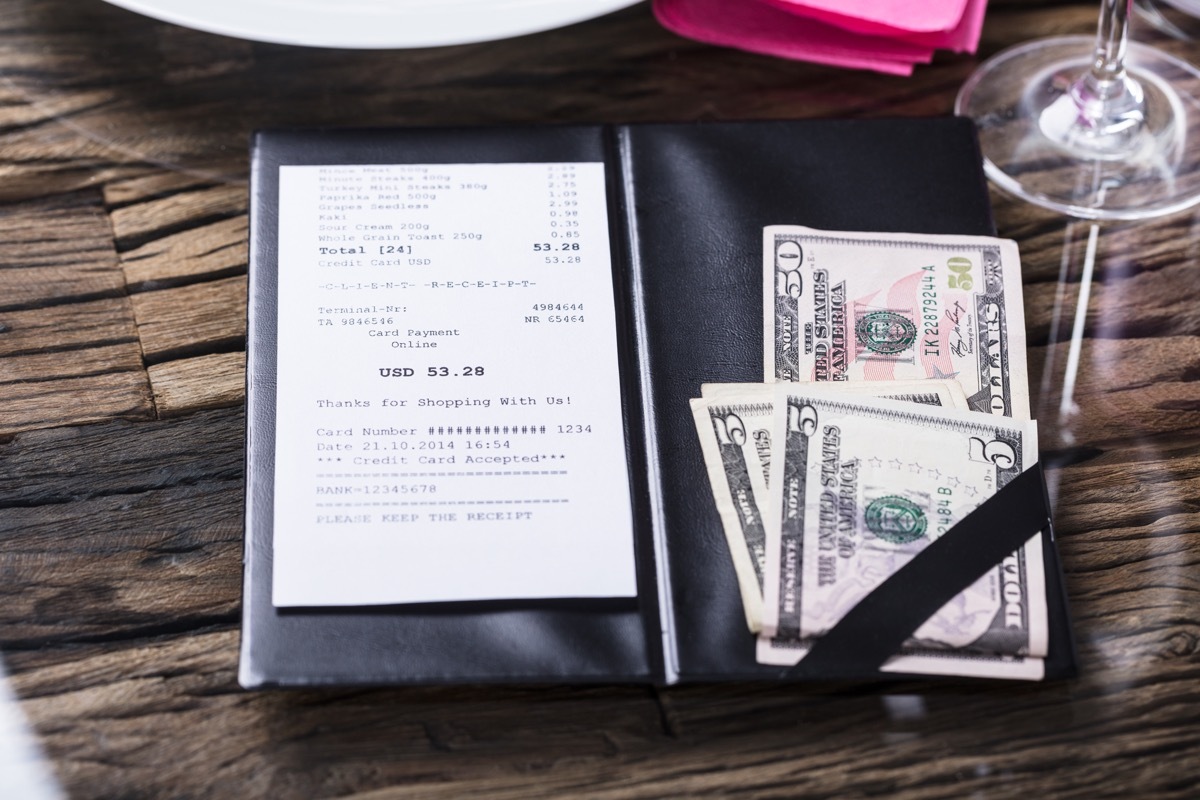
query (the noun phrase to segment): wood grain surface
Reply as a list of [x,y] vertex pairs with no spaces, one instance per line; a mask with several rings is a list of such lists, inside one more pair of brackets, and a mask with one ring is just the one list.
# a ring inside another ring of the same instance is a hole
[[[837,798],[1200,797],[1200,214],[1102,226],[1076,373],[1071,373],[1071,337],[1090,227],[993,196],[999,232],[1021,242],[1032,384],[1081,659],[1081,677],[1059,684],[724,685],[671,688],[529,686],[246,693],[236,686],[242,541],[248,137],[257,128],[941,115],[951,112],[955,93],[982,56],[1046,33],[1093,33],[1095,2],[992,1],[979,56],[943,54],[907,79],[794,63],[687,42],[659,28],[646,4],[568,28],[493,43],[387,53],[302,49],[232,40],[151,21],[96,0],[5,0],[0,7],[0,653],[20,705],[67,796],[85,798],[459,798],[747,796]],[[1136,34],[1200,60],[1200,43],[1164,39],[1144,26]]]

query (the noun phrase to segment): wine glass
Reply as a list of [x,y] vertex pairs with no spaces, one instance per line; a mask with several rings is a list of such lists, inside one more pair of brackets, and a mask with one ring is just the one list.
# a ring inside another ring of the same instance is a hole
[[1097,37],[1061,36],[1038,40],[1007,49],[982,64],[958,92],[955,111],[976,121],[986,174],[1002,189],[1033,203],[1084,219],[1141,219],[1180,211],[1200,202],[1200,70],[1156,48],[1128,41],[1132,0],[1102,0]]

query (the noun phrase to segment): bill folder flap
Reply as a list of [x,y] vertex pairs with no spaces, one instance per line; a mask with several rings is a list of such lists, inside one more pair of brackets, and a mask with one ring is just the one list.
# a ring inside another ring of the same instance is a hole
[[[824,635],[814,641],[808,655],[787,673],[789,678],[800,679],[838,675],[855,675],[880,668],[927,619],[1041,531],[1049,541],[1052,537],[1052,526],[1041,464],[1037,463],[1018,476],[932,543],[867,595]],[[1046,661],[1047,677],[1065,677],[1073,672],[1074,659],[1069,651],[1070,637],[1063,614],[1052,614],[1048,657]],[[1048,592],[1052,607],[1055,603],[1054,591],[1048,579]]]
[[[352,131],[273,131],[257,134],[252,148],[250,285],[247,383],[247,497],[240,681],[244,687],[482,682],[654,682],[662,676],[653,558],[645,552],[645,471],[638,457],[641,426],[636,390],[626,386],[624,412],[630,449],[638,570],[638,598],[584,600],[493,601],[315,608],[277,608],[272,604],[275,423],[277,398],[275,382],[278,300],[279,170],[284,165],[605,162],[611,237],[614,242],[614,282],[623,287],[619,181],[603,128],[548,126],[535,128],[364,130]],[[617,288],[619,352],[623,385],[638,378],[628,374],[631,344],[624,334],[628,314]]]
[[[668,659],[682,681],[786,679],[788,670],[756,662],[754,637],[747,629],[731,557],[710,492],[695,427],[686,409],[703,384],[763,381],[762,230],[767,224],[792,223],[827,229],[989,235],[995,233],[973,123],[959,118],[918,119],[731,122],[700,125],[631,125],[620,129],[626,189],[630,197],[629,234],[643,322],[636,345],[648,367],[647,432],[660,463],[653,479],[660,488],[661,513],[654,530],[662,543],[659,565],[670,637]],[[1062,674],[1075,663],[1054,542],[1047,535],[1044,548],[1051,644],[1065,668],[1047,663],[1047,676]],[[874,664],[848,671],[808,669],[802,679],[895,678]],[[1015,544],[988,565],[994,565],[1016,548]]]

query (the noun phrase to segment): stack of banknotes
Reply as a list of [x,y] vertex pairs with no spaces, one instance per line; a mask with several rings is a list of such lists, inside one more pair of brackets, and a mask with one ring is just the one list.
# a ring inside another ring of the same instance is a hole
[[[1037,459],[1037,431],[1030,412],[1019,254],[1014,242],[987,237],[838,232],[774,225],[764,230],[764,382],[760,384],[706,384],[692,408],[713,493],[735,566],[749,630],[758,635],[757,658],[762,664],[793,665],[804,657],[811,642],[834,626],[858,601]],[[921,626],[884,669],[897,672],[1027,679],[1041,679],[1049,629],[1040,535],[955,598]]]

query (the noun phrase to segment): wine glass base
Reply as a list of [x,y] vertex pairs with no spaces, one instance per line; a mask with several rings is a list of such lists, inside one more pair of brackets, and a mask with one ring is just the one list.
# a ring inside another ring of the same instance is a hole
[[1078,106],[1069,94],[1073,83],[1091,68],[1094,58],[1095,38],[1074,36],[1038,40],[1003,51],[982,64],[961,89],[956,101],[955,112],[976,121],[986,174],[1004,191],[1041,206],[1084,219],[1143,219],[1182,211],[1200,202],[1200,70],[1155,48],[1130,42],[1125,64],[1130,77],[1138,84],[1145,100],[1139,124],[1123,133],[1093,136],[1079,121]]

